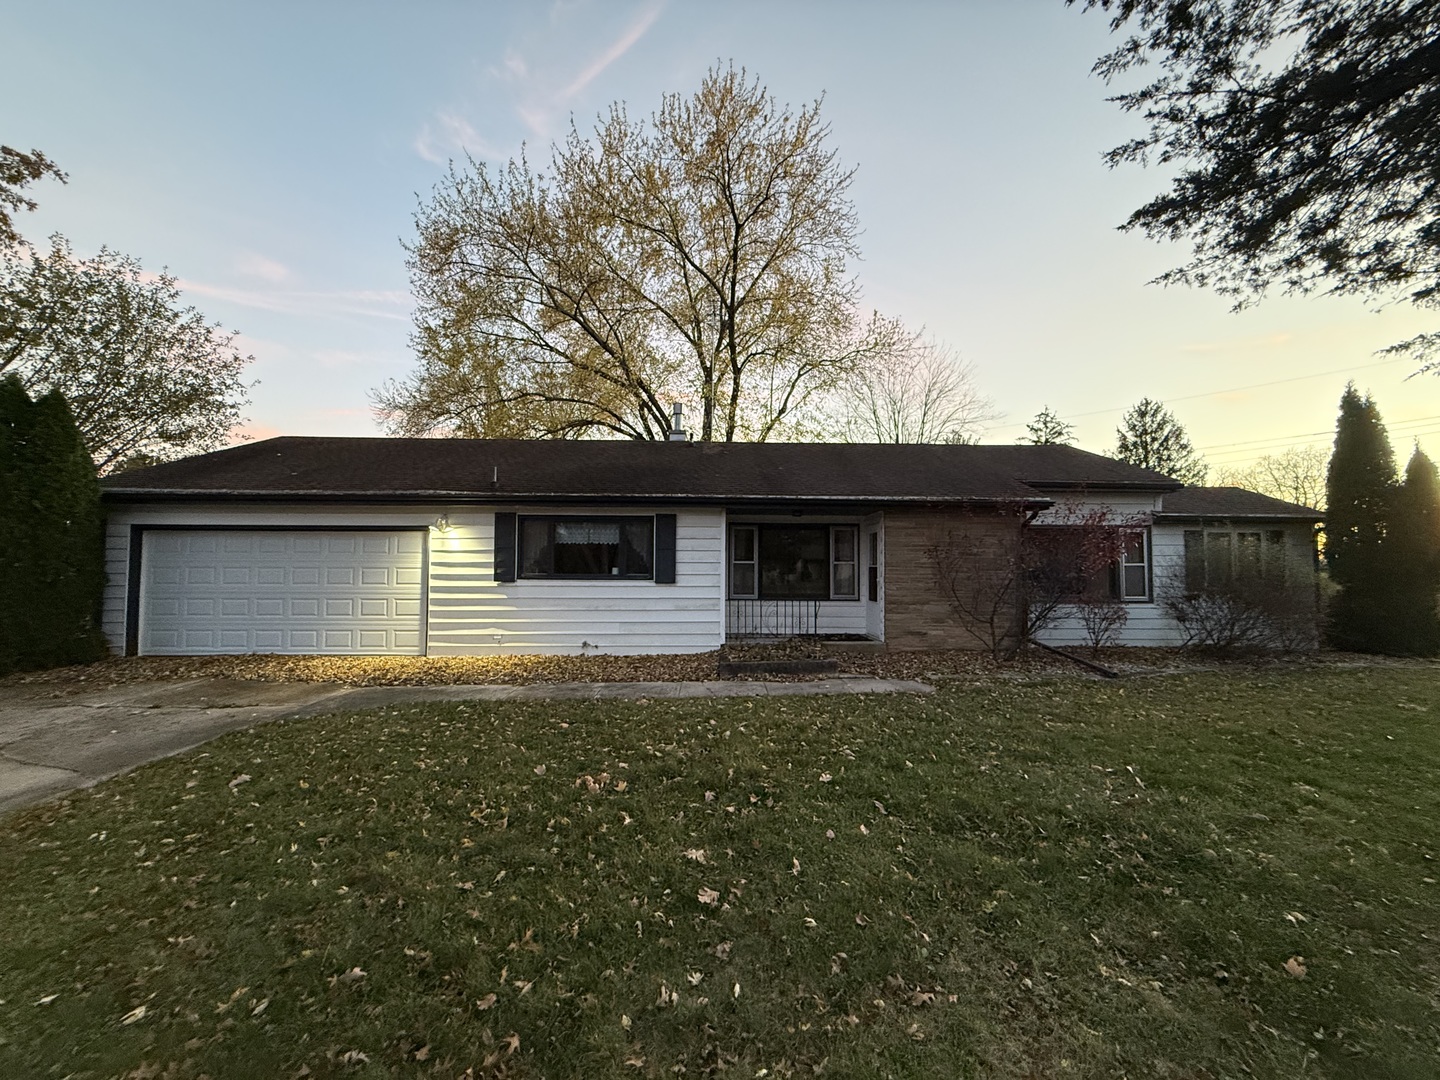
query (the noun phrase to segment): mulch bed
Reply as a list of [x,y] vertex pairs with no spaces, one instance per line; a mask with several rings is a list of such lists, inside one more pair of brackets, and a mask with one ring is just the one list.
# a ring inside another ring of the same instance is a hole
[[[701,681],[717,679],[717,664],[729,661],[779,662],[823,657],[837,661],[839,675],[930,681],[1016,679],[1087,674],[1079,665],[1033,648],[1001,663],[987,655],[965,650],[889,651],[831,650],[816,642],[795,642],[729,647],[709,653],[632,656],[389,657],[245,655],[231,656],[114,658],[89,665],[13,675],[0,681],[0,685],[56,683],[75,690],[140,682],[219,678],[281,682],[328,682],[351,686],[470,684],[523,684],[563,682]],[[1148,648],[1111,648],[1094,655],[1087,648],[1075,652],[1128,676],[1182,671],[1267,668],[1341,664],[1426,664],[1434,661],[1387,661],[1376,657],[1326,652],[1302,655],[1221,657],[1192,650]],[[792,681],[828,677],[823,674],[765,675],[768,681]]]

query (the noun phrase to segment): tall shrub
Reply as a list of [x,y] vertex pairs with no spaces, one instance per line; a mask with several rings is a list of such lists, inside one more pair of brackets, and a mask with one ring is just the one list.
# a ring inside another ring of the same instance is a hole
[[103,522],[95,467],[64,398],[54,391],[33,402],[13,376],[0,383],[0,542],[5,546],[0,571],[0,671],[26,670],[93,661],[105,653],[98,626],[103,588]]

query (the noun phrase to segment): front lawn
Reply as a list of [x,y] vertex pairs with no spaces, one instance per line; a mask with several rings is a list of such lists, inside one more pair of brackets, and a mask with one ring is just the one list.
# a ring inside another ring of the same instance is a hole
[[1440,669],[1410,668],[969,686],[913,697],[434,706],[315,718],[234,735],[53,806],[0,820],[0,1077],[604,1076],[1425,1077],[1440,1076]]

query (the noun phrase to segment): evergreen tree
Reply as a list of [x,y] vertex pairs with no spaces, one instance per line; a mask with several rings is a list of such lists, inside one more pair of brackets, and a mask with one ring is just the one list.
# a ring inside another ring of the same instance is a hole
[[1379,411],[1373,400],[1348,384],[1341,398],[1334,450],[1327,475],[1327,513],[1325,527],[1325,553],[1328,572],[1340,591],[1330,605],[1328,632],[1332,647],[1367,652],[1391,653],[1408,651],[1394,616],[1394,608],[1405,588],[1392,544],[1387,544],[1398,492],[1394,455]]
[[98,630],[103,585],[103,521],[94,463],[64,398],[54,391],[33,402],[14,377],[0,384],[0,539],[6,546],[0,568],[0,607],[6,614],[0,636],[0,670],[23,670],[96,660],[105,652]]
[[1391,551],[1387,561],[1395,581],[1394,595],[1389,614],[1389,624],[1395,643],[1395,653],[1433,656],[1440,652],[1440,548],[1440,480],[1435,465],[1417,446],[1407,466],[1404,479],[1396,494],[1387,541]]
[[1163,404],[1147,397],[1139,402],[1124,415],[1121,426],[1117,431],[1116,457],[1129,463],[1168,475],[1188,485],[1204,484],[1208,471],[1208,466],[1192,445],[1183,427]]
[[1021,441],[1036,445],[1073,445],[1074,441],[1073,425],[1063,422],[1047,404],[1026,427],[1028,436]]
[[1348,384],[1341,398],[1334,450],[1327,473],[1327,505],[1325,555],[1330,577],[1342,587],[1361,580],[1385,536],[1389,507],[1394,494],[1396,465],[1386,431],[1375,402],[1367,395],[1362,397],[1352,384]]

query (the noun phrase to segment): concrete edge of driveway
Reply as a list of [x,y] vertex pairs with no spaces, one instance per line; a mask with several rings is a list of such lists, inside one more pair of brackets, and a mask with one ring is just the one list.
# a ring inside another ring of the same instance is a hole
[[0,695],[0,815],[90,787],[154,761],[191,751],[219,736],[265,723],[374,708],[427,703],[703,699],[902,693],[930,694],[935,688],[920,681],[841,677],[804,682],[731,681],[495,684],[365,687],[346,688],[330,684],[259,684],[248,688],[231,679],[191,680],[181,684],[132,685],[57,699],[38,698],[31,694]]

